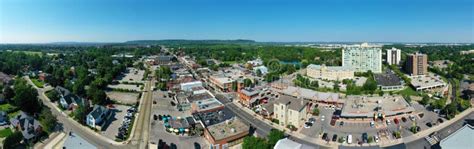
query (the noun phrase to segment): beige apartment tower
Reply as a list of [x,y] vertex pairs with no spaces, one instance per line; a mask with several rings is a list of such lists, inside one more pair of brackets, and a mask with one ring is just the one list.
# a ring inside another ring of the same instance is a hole
[[428,66],[427,62],[428,60],[428,56],[425,54],[417,53],[412,54],[408,55],[407,60],[406,66],[406,70],[409,74],[413,76],[426,75],[428,74]]

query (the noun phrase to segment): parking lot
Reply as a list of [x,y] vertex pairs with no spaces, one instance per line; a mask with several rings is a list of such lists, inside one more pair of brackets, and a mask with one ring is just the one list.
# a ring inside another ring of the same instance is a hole
[[120,82],[136,82],[140,83],[144,82],[142,81],[145,71],[143,70],[139,70],[132,67],[128,67],[130,68],[127,68],[126,72],[125,72],[120,76],[119,76],[117,80]]
[[143,85],[126,84],[125,84],[111,84],[107,86],[108,88],[115,89],[121,89],[135,91],[139,91],[143,90],[141,88]]
[[138,100],[139,93],[126,92],[108,91],[106,93],[109,98],[115,101],[125,104],[135,104]]
[[105,126],[101,132],[102,135],[113,140],[115,140],[117,135],[119,131],[118,129],[122,126],[122,123],[124,118],[127,113],[127,109],[131,107],[129,106],[119,105],[115,105],[115,109],[113,109],[113,116],[109,119],[105,125]]
[[151,129],[150,136],[150,142],[157,144],[159,143],[159,140],[161,140],[169,145],[172,143],[176,145],[178,149],[179,148],[194,148],[195,144],[199,144],[200,148],[209,148],[208,141],[204,137],[198,136],[180,136],[166,132],[165,128],[162,122],[153,119],[153,115],[170,115],[174,117],[186,117],[191,115],[188,111],[178,111],[176,107],[171,104],[172,99],[167,96],[165,98],[164,95],[169,95],[165,92],[161,91],[154,91],[153,95],[153,99],[154,103],[152,109],[150,131]]

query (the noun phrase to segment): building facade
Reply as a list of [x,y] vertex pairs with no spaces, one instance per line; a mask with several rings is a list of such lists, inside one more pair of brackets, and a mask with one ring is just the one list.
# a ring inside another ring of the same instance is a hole
[[336,80],[350,79],[354,78],[354,72],[351,68],[347,67],[336,66],[332,66],[318,65],[311,64],[307,66],[307,75],[310,77],[319,79]]
[[387,49],[386,54],[386,60],[389,65],[399,65],[401,60],[401,50],[393,47],[391,49]]
[[382,72],[382,52],[381,48],[377,47],[372,47],[366,46],[360,45],[362,46],[355,46],[347,47],[342,50],[342,66],[351,68],[356,72],[366,72],[370,70],[371,71],[375,73],[378,73]]
[[428,74],[428,66],[427,62],[428,60],[428,56],[425,54],[417,53],[412,54],[408,55],[407,60],[406,66],[406,70],[409,74],[413,76],[426,75]]
[[289,125],[295,126],[297,128],[301,127],[304,123],[307,117],[308,102],[300,98],[296,98],[291,96],[283,95],[281,95],[280,98],[275,101],[274,106],[274,118],[278,120],[280,125],[285,127]]

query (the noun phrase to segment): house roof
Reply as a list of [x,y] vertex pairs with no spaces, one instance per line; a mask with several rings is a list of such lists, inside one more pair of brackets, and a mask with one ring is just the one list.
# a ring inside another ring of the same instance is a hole
[[103,113],[107,112],[108,109],[106,107],[98,105],[95,105],[93,109],[89,114],[90,115],[95,118],[97,118],[103,114]]
[[14,127],[19,127],[22,134],[25,139],[30,139],[36,136],[36,130],[41,127],[39,121],[38,121],[32,117],[26,114],[25,112],[21,111],[18,115],[10,120],[11,125],[16,126]]
[[308,101],[302,100],[304,99],[297,98],[290,96],[286,95],[282,95],[274,102],[277,103],[284,104],[288,105],[288,108],[296,111],[300,111],[302,109],[307,105]]

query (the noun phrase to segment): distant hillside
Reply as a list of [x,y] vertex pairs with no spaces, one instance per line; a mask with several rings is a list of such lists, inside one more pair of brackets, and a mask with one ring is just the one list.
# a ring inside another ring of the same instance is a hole
[[190,40],[174,39],[171,39],[167,40],[140,40],[128,41],[124,43],[127,44],[147,44],[151,45],[158,44],[170,45],[185,44],[253,44],[257,43],[253,40],[246,40],[242,39],[232,40]]

